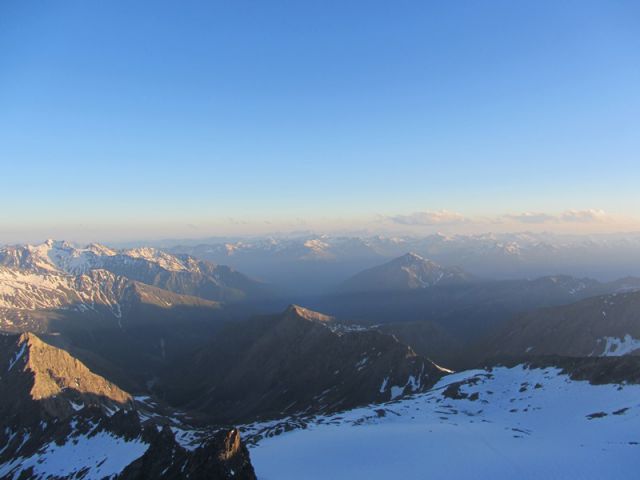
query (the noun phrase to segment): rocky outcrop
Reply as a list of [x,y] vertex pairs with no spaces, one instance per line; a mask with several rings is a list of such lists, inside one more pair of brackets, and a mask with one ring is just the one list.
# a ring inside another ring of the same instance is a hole
[[239,432],[235,429],[218,432],[211,438],[195,449],[189,450],[179,445],[169,427],[164,427],[154,438],[145,454],[126,468],[118,477],[119,480],[141,480],[153,478],[162,479],[222,480],[231,478],[241,480],[255,480],[256,476],[250,461],[248,450],[241,441]]

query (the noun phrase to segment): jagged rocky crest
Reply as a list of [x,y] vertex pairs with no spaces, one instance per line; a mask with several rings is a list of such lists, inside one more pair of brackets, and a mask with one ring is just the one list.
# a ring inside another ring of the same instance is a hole
[[163,378],[160,387],[167,399],[182,408],[200,411],[218,420],[247,421],[259,417],[275,417],[293,412],[332,411],[372,402],[385,401],[407,393],[423,391],[435,383],[446,371],[393,338],[376,330],[342,331],[333,327],[331,317],[293,305],[280,314],[260,317],[229,326],[218,338],[192,356]]

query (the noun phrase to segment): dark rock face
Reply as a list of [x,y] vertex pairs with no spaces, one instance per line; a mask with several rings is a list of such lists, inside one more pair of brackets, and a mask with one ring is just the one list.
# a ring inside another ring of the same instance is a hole
[[448,332],[446,328],[436,323],[425,320],[425,321],[390,323],[375,327],[384,333],[395,336],[399,341],[409,346],[418,354],[426,357],[440,365],[443,365],[457,370],[461,368],[461,360],[463,360],[465,355],[465,347],[463,343]]
[[206,413],[219,422],[238,422],[299,412],[333,411],[378,401],[386,401],[403,394],[425,390],[434,384],[444,373],[441,369],[392,337],[375,330],[340,332],[332,330],[329,317],[293,305],[282,314],[257,318],[232,326],[217,340],[190,358],[163,379],[161,388],[169,401],[181,407]]
[[484,343],[480,347],[486,356],[515,355],[557,355],[579,357],[631,354],[636,355],[640,354],[640,292],[629,292],[593,297],[569,305],[537,310],[521,316],[508,323]]
[[153,439],[149,448],[145,454],[126,468],[117,478],[121,480],[141,480],[153,478],[164,479],[222,480],[224,479],[255,480],[256,476],[250,461],[248,451],[242,442],[238,431],[234,429],[219,432],[209,440],[199,447],[191,451],[179,446],[169,428],[165,427]]

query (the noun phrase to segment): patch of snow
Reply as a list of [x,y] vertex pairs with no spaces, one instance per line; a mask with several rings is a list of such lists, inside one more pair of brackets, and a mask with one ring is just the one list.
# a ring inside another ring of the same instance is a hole
[[640,339],[633,338],[631,335],[627,334],[623,338],[609,337],[604,337],[603,339],[606,343],[603,352],[600,356],[621,356],[629,354],[640,348]]
[[367,361],[368,361],[368,357],[364,356],[361,360],[356,363],[355,367],[356,367],[358,371],[362,370],[366,365]]
[[384,393],[387,389],[388,382],[389,378],[387,377],[384,378],[379,391],[380,393]]
[[19,359],[21,359],[24,354],[26,350],[27,344],[26,342],[22,342],[21,346],[19,351],[15,353],[14,357],[11,360],[8,367],[8,372],[12,369]]
[[176,440],[181,446],[187,450],[192,451],[196,449],[201,446],[203,438],[202,437],[202,432],[197,430],[189,430],[173,426],[170,427],[174,434]]
[[166,270],[176,272],[189,270],[188,268],[178,257],[150,247],[143,247],[139,248],[124,251],[123,254],[131,258],[138,259],[142,259],[156,264]]
[[391,397],[392,400],[397,398],[401,396],[403,394],[404,388],[405,387],[396,386],[392,386],[391,389],[390,393]]

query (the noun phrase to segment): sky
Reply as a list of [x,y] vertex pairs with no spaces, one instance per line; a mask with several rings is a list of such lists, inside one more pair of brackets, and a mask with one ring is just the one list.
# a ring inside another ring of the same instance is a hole
[[7,0],[0,3],[0,202],[0,242],[42,239],[109,240],[263,233],[301,230],[395,232],[533,230],[579,232],[640,230],[640,4],[635,1],[366,1],[106,1]]

